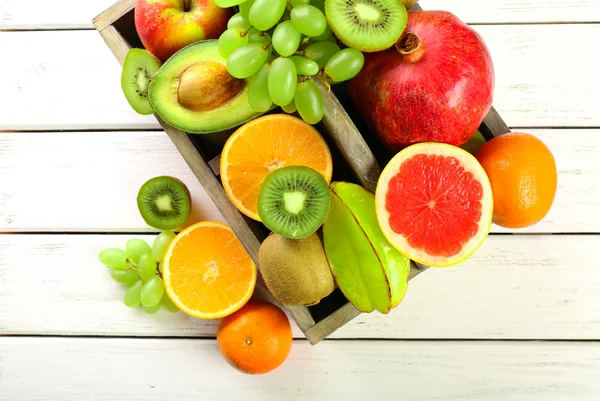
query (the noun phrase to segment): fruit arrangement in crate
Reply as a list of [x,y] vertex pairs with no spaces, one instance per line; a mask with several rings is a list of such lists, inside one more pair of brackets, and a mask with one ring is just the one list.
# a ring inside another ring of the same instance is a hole
[[[156,177],[141,186],[137,205],[146,223],[162,231],[152,246],[133,238],[124,249],[105,249],[99,256],[115,280],[125,285],[124,304],[154,313],[162,307],[204,319],[223,319],[217,335],[220,349],[231,364],[248,373],[264,373],[282,364],[292,343],[289,324],[276,305],[255,303],[251,298],[257,282],[257,267],[271,295],[293,318],[311,343],[315,344],[362,312],[390,313],[405,297],[409,280],[428,267],[454,266],[471,256],[485,240],[493,222],[502,227],[521,228],[540,222],[551,208],[556,190],[556,167],[550,150],[533,135],[511,132],[493,108],[494,70],[489,51],[479,34],[449,11],[424,11],[412,0],[122,0],[93,21],[122,66],[121,88],[131,107],[140,114],[154,114],[228,222],[188,222],[192,201],[184,183],[172,177]],[[241,332],[253,333],[238,344]]]

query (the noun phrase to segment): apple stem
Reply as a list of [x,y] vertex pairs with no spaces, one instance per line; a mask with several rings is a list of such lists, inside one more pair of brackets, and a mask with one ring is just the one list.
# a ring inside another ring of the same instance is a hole
[[184,0],[184,12],[189,12],[191,9],[191,0]]
[[424,53],[424,46],[422,41],[416,33],[412,32],[404,32],[401,36],[396,43],[395,47],[398,52],[402,55],[404,61],[413,65],[421,59]]

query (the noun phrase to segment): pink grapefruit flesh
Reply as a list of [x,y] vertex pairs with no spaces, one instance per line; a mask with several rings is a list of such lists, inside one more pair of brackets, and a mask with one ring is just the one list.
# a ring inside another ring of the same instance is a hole
[[436,267],[446,267],[462,262],[474,253],[489,233],[492,219],[493,205],[492,189],[485,171],[471,154],[455,146],[437,143],[420,143],[406,148],[397,154],[385,168],[378,182],[376,193],[377,218],[384,234],[398,250],[413,260],[426,265]]

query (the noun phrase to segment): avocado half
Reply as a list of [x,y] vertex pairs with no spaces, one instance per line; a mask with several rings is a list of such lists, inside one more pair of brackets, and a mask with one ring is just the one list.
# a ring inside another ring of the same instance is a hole
[[219,54],[216,40],[206,40],[187,46],[168,59],[158,71],[149,88],[149,100],[155,112],[171,126],[189,133],[208,133],[221,131],[238,126],[261,114],[253,110],[248,104],[248,87],[246,79],[236,79],[228,73],[225,60]]

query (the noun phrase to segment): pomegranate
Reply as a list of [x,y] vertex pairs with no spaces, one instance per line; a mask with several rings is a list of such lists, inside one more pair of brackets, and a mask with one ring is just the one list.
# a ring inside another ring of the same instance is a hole
[[491,108],[494,85],[494,72],[490,54],[480,35],[451,13],[443,11],[420,11],[409,13],[407,27],[394,47],[385,51],[365,55],[365,64],[360,73],[349,82],[349,92],[353,103],[363,118],[381,142],[389,148],[398,150],[410,144],[421,142],[442,142],[458,146],[466,142],[476,131]]

